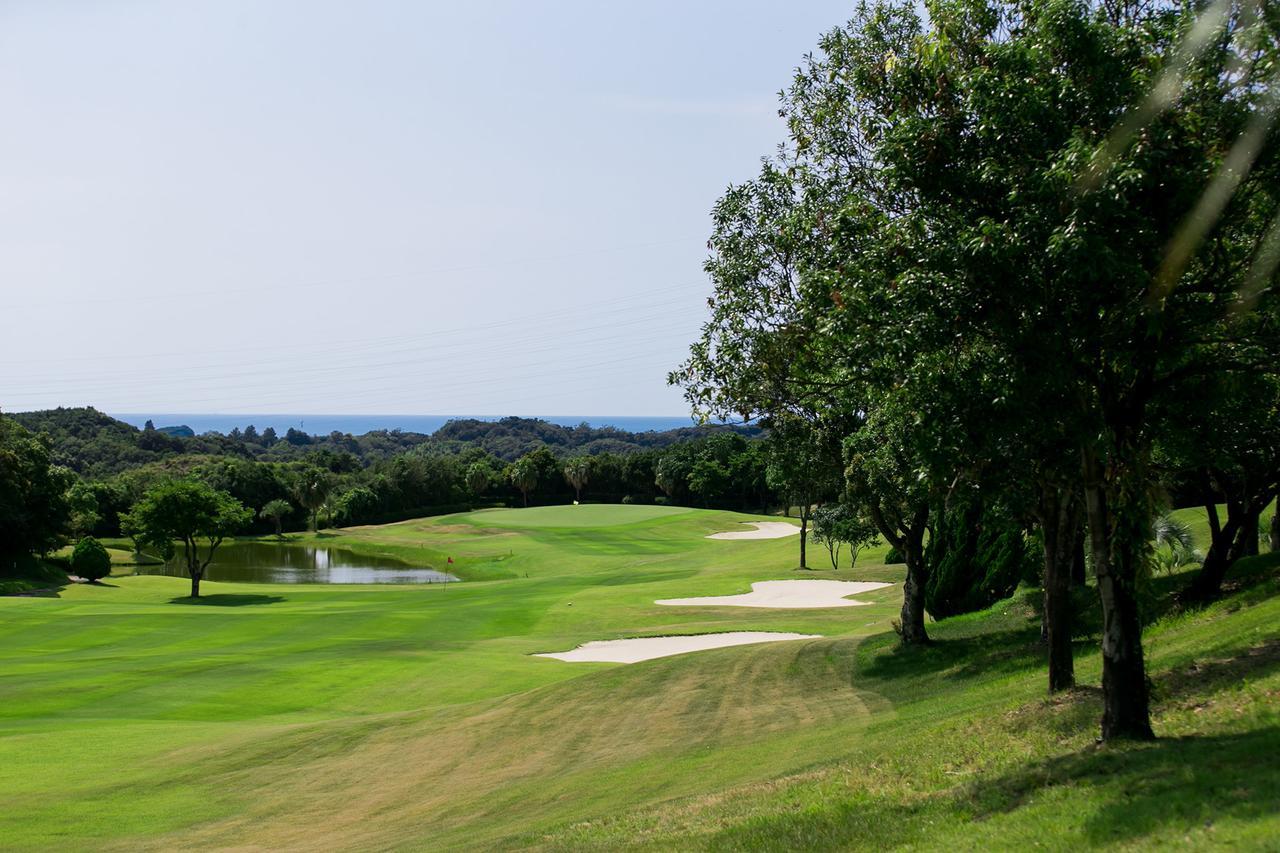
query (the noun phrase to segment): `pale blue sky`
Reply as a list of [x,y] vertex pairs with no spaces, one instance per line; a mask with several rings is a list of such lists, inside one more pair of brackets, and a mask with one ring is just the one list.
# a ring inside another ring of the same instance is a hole
[[701,271],[711,206],[726,184],[747,178],[784,135],[775,96],[820,33],[846,18],[850,3],[722,2],[154,2],[0,2],[0,281],[0,407],[8,411],[87,403],[109,411],[684,414],[687,406],[664,379],[700,328],[709,288]]

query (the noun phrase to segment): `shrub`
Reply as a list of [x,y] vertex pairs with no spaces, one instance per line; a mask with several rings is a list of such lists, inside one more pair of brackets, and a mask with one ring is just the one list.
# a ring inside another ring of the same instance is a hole
[[97,540],[90,536],[86,536],[79,541],[73,551],[71,558],[71,568],[74,573],[92,582],[109,576],[111,572],[111,563],[109,554],[106,550]]
[[632,496],[628,494],[623,496],[621,500],[621,504],[631,504],[635,503],[635,502]]
[[669,498],[665,496],[657,496],[654,500],[654,504],[663,506],[668,505],[671,503]]
[[891,546],[887,552],[884,559],[884,564],[886,565],[905,564],[905,558],[897,548]]

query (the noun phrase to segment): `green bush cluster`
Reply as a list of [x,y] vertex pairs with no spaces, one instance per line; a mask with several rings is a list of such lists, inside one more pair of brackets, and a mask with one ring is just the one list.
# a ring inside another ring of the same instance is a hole
[[109,576],[111,572],[111,562],[109,554],[103,545],[91,536],[85,536],[74,546],[70,561],[70,566],[73,573],[89,581],[96,581]]

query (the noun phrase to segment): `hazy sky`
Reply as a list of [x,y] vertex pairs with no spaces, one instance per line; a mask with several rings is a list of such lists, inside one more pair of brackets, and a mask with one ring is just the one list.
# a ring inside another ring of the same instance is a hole
[[684,414],[688,407],[664,381],[700,328],[709,287],[701,270],[712,204],[727,184],[747,178],[784,135],[775,96],[821,32],[841,22],[851,6],[834,2],[315,2],[70,2],[0,2],[0,334],[0,407],[10,411],[86,403],[108,411],[214,412]]

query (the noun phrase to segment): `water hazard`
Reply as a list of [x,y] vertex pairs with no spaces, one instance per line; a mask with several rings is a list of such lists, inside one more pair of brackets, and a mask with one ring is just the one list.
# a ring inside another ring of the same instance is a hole
[[[205,575],[205,580],[231,582],[287,584],[309,583],[330,584],[409,584],[455,582],[458,577],[424,566],[418,566],[389,557],[361,555],[344,549],[292,544],[246,543],[227,543],[219,548]],[[164,565],[138,566],[138,573],[187,577],[180,553],[175,559]]]

